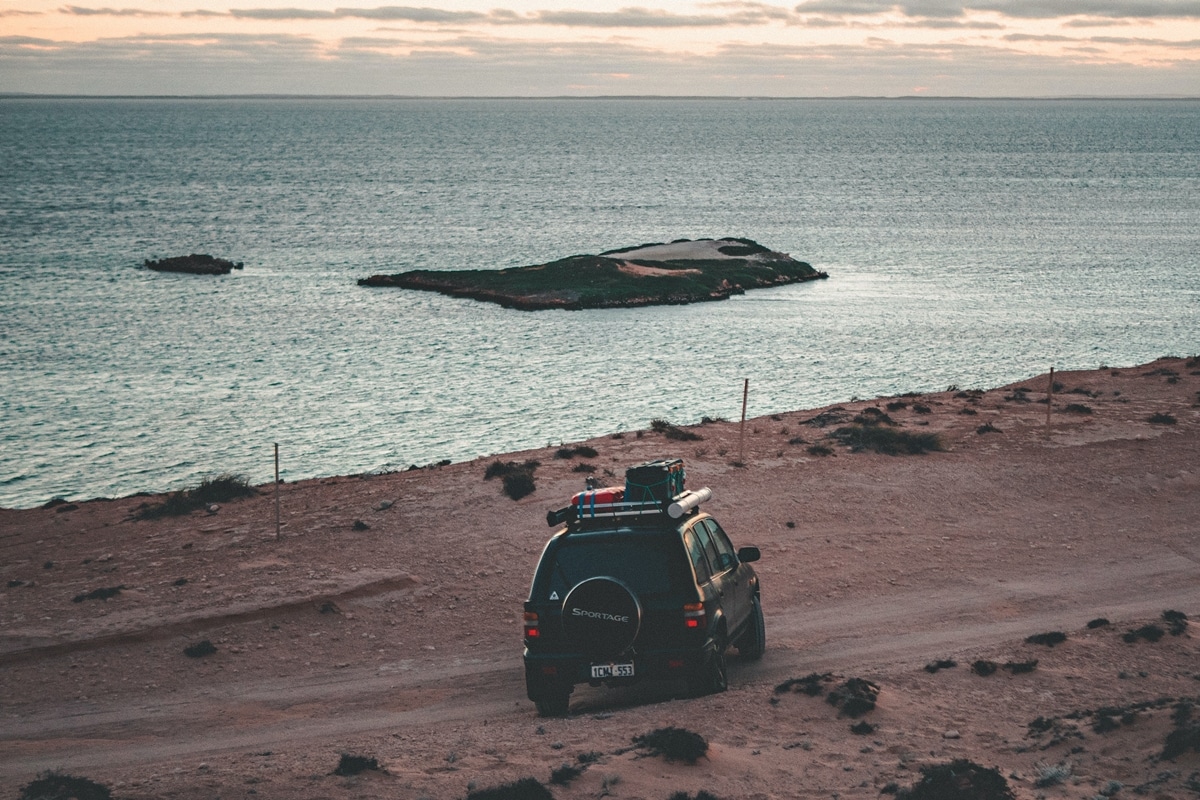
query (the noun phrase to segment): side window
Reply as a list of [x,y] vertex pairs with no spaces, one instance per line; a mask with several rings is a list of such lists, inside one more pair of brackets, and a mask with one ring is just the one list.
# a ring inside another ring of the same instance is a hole
[[710,518],[704,522],[710,528],[711,538],[717,553],[717,557],[714,563],[715,571],[720,572],[735,567],[737,563],[735,553],[732,544],[723,530],[716,521]]
[[685,533],[685,541],[696,576],[697,582],[702,584],[709,580],[711,575],[702,544],[697,539],[695,532],[689,531]]
[[712,570],[712,574],[719,574],[727,569],[720,566],[720,558],[715,543],[711,537],[710,530],[707,526],[708,520],[697,523],[694,527],[694,532],[704,551]]

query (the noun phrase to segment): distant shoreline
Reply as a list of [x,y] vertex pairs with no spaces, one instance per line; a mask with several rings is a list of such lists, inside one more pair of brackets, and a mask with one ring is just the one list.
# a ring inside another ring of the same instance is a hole
[[436,101],[651,101],[781,101],[788,102],[837,101],[863,102],[880,101],[979,101],[1044,102],[1067,101],[1110,102],[1116,101],[1187,102],[1200,101],[1200,95],[1078,95],[1020,96],[1004,95],[990,96],[958,95],[879,95],[791,96],[749,95],[507,95],[402,95],[257,94],[190,94],[186,95],[76,94],[60,94],[0,92],[0,99],[87,100],[306,100],[357,101],[368,100],[391,101],[403,100]]

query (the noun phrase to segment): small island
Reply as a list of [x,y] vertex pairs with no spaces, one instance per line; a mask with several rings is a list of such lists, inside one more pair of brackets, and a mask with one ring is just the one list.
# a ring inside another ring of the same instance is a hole
[[243,269],[243,262],[234,262],[204,254],[192,254],[185,256],[179,256],[157,260],[144,260],[144,267],[151,270],[162,272],[170,272],[201,275],[227,275],[234,269]]
[[722,300],[750,289],[770,287],[829,277],[808,264],[747,239],[723,238],[647,244],[591,255],[576,255],[545,264],[494,270],[475,269],[450,271],[416,270],[390,275],[375,275],[357,281],[360,286],[417,289],[485,301],[520,310],[566,309],[571,310],[666,305]]

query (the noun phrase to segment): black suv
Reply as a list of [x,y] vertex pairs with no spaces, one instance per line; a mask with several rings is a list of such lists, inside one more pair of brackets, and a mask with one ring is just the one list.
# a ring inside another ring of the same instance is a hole
[[[553,535],[542,553],[524,609],[525,666],[527,693],[543,717],[567,714],[570,694],[577,683],[624,685],[649,678],[683,678],[694,695],[724,691],[727,687],[726,650],[731,643],[744,659],[760,659],[766,645],[758,579],[750,563],[761,558],[757,547],[734,548],[725,532],[713,517],[698,510],[697,496],[705,500],[712,495],[707,489],[646,503],[609,502],[615,513],[597,512],[577,495],[572,507],[548,515],[551,523],[566,517],[566,526]],[[691,495],[691,508],[687,502],[670,504]]]

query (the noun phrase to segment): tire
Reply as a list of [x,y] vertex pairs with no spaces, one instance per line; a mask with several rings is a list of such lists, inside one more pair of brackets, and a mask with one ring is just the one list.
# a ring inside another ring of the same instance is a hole
[[571,690],[558,687],[548,689],[534,701],[539,715],[543,717],[563,717],[568,715],[570,696]]
[[571,647],[595,659],[614,658],[625,652],[634,642],[640,629],[642,610],[636,595],[620,581],[609,577],[596,577],[581,582],[569,591],[563,601],[562,623],[564,640]]
[[728,687],[728,666],[726,648],[723,639],[719,639],[716,644],[716,649],[712,654],[695,672],[689,680],[689,691],[694,696],[701,696],[724,692]]
[[755,661],[761,659],[765,651],[766,640],[765,635],[765,625],[759,597],[755,596],[752,602],[752,613],[746,629],[739,638],[737,642],[737,647],[740,658],[750,661]]

